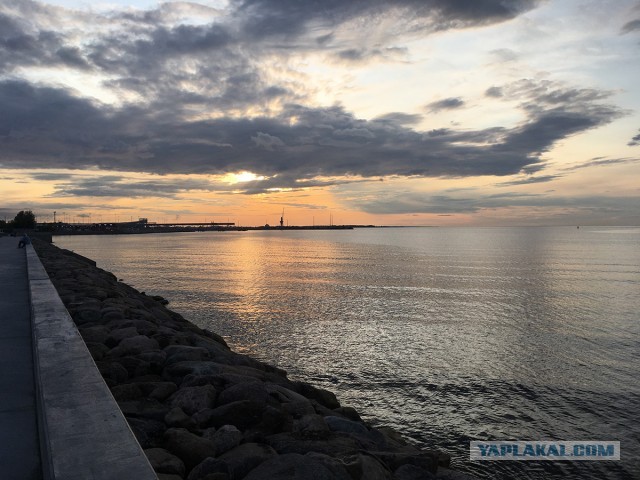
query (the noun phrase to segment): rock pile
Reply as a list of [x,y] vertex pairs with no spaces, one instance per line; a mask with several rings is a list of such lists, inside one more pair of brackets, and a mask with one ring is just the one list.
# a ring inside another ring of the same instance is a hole
[[219,335],[194,325],[164,306],[164,298],[148,296],[117,280],[114,275],[96,267],[92,261],[37,240],[34,245],[53,283],[76,324],[99,369],[160,480],[218,480],[307,479],[370,480],[385,479],[408,480],[438,478],[461,479],[469,477],[448,470],[449,456],[436,450],[421,450],[409,444],[396,432],[387,428],[373,428],[364,422],[353,408],[341,406],[334,394],[304,382],[290,380],[283,370],[231,351]]

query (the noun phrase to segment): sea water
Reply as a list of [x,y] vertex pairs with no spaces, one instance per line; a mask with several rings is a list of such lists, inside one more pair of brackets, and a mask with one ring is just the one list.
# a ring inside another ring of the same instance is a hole
[[[640,477],[640,227],[525,227],[517,228],[384,228],[347,230],[215,232],[108,236],[54,236],[55,244],[89,257],[137,289],[169,298],[171,307],[193,322],[223,335],[234,349],[286,369],[292,378],[302,378],[335,392],[343,405],[355,406],[369,422],[395,427],[420,446],[445,448],[453,457],[452,465],[484,479],[631,479]],[[600,440],[621,442],[621,462],[469,461],[469,442],[482,440]]]

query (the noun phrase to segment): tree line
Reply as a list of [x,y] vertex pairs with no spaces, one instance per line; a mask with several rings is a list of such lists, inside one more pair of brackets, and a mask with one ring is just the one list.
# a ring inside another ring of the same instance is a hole
[[34,229],[36,226],[36,218],[34,214],[31,210],[23,210],[18,213],[13,220],[8,221],[0,220],[0,230],[23,229]]

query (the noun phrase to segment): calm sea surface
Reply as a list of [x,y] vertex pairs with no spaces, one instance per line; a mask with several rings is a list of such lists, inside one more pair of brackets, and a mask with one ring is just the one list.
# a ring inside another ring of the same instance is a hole
[[[54,237],[55,244],[89,257],[139,290],[168,297],[171,308],[195,323],[222,334],[235,349],[285,368],[294,379],[301,377],[336,392],[343,405],[353,405],[370,420],[395,427],[422,446],[440,446],[452,454],[455,466],[485,479],[640,479],[640,228],[603,227],[563,228],[398,228],[343,231],[271,231]],[[621,462],[470,462],[469,440],[516,440],[620,440]]]

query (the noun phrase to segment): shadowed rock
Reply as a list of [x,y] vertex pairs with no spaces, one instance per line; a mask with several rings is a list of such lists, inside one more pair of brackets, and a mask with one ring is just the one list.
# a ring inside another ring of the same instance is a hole
[[[256,468],[250,471],[244,480],[262,480],[266,479],[275,480],[333,480],[340,478],[331,470],[322,463],[311,458],[298,454],[293,453],[289,454],[279,455],[264,462]],[[342,479],[349,480],[352,478],[347,475]]]
[[145,453],[151,465],[157,473],[175,474],[177,475],[184,476],[186,471],[184,463],[177,457],[166,450],[161,448],[154,448],[145,450]]
[[207,458],[215,456],[215,447],[212,442],[192,433],[185,429],[181,428],[170,428],[165,433],[163,439],[163,444],[165,449],[182,459],[188,470],[190,470]]

